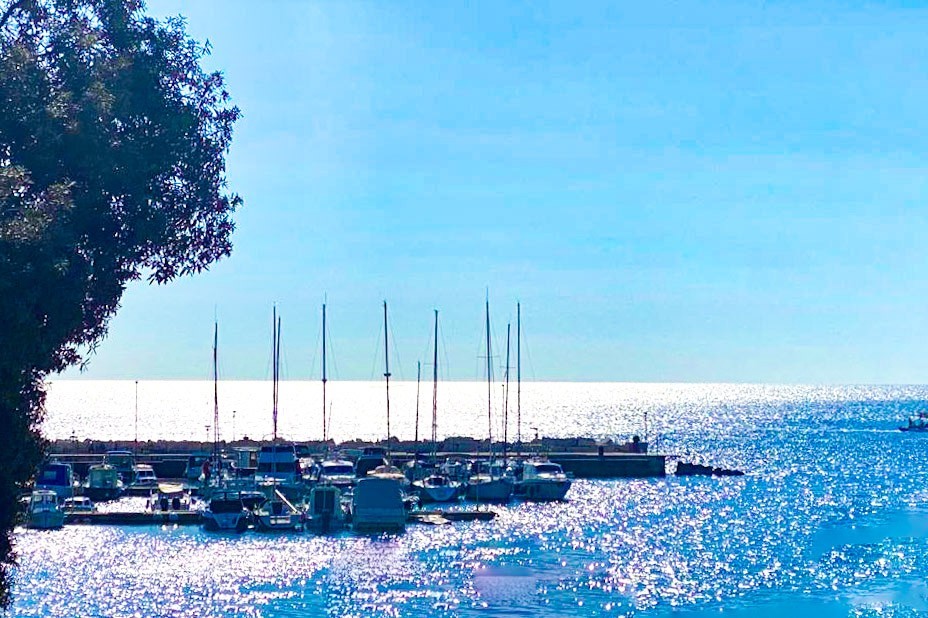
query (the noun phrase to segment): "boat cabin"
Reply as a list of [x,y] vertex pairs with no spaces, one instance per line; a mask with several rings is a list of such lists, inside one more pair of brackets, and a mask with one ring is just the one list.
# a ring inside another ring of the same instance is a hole
[[60,499],[68,498],[74,496],[74,477],[72,468],[70,464],[53,462],[44,465],[40,470],[36,478],[35,485],[36,489],[53,491]]

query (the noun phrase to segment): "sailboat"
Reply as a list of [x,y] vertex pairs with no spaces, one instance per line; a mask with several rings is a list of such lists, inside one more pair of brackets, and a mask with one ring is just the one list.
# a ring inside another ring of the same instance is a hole
[[354,485],[355,477],[355,468],[353,463],[328,452],[328,434],[330,422],[330,406],[327,410],[326,388],[327,380],[327,372],[326,315],[326,306],[325,302],[322,306],[322,398],[322,438],[325,451],[325,456],[316,469],[315,481],[319,484],[336,486],[342,490],[349,490]]
[[[356,531],[382,531],[401,530],[405,529],[406,511],[410,503],[404,491],[404,485],[408,484],[408,480],[399,469],[389,464],[390,425],[389,372],[389,356],[387,310],[387,302],[383,302],[385,363],[387,438],[386,447],[367,447],[358,462],[356,468],[359,478],[355,487],[350,505],[352,525]],[[384,462],[368,471],[367,467],[378,459]],[[367,473],[362,476],[362,470]]]
[[450,502],[458,499],[462,488],[461,482],[451,480],[448,476],[437,472],[437,388],[438,366],[438,310],[435,310],[433,365],[433,394],[432,417],[432,449],[430,466],[435,472],[420,480],[416,480],[411,484],[422,502]]
[[504,474],[503,466],[493,460],[492,425],[492,362],[490,340],[489,302],[487,298],[486,303],[486,339],[488,403],[488,445],[490,453],[490,461],[478,461],[474,463],[468,483],[467,494],[467,500],[487,502],[508,502],[512,496],[513,488],[513,481]]

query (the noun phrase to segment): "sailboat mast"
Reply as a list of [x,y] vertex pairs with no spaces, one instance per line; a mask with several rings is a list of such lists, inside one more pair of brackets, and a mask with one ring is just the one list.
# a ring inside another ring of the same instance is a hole
[[384,317],[384,338],[385,360],[385,368],[384,375],[386,383],[386,410],[387,432],[387,448],[389,448],[391,431],[390,433],[390,409],[389,386],[390,371],[389,370],[389,357],[387,309],[387,302],[383,301]]
[[490,334],[489,302],[487,297],[486,302],[486,338],[487,372],[488,402],[488,432],[489,442],[488,446],[490,455],[492,458],[492,407],[491,403],[492,397],[492,382]]
[[327,437],[326,408],[326,391],[327,375],[326,352],[326,304],[323,302],[322,309],[322,404],[323,448],[326,449]]
[[508,439],[508,412],[509,390],[510,364],[510,338],[511,324],[507,324],[506,362],[505,371],[505,378],[503,414],[503,459],[505,463],[507,455]]
[[521,437],[521,324],[520,303],[517,303],[517,391],[517,433],[518,455],[521,456],[521,448],[522,444]]
[[415,443],[415,451],[418,455],[419,417],[420,391],[421,373],[421,361],[417,361],[417,374],[416,405],[415,428],[414,445]]
[[213,424],[214,430],[214,458],[218,458],[218,428],[219,418],[218,395],[218,320],[214,324],[213,366],[214,398],[214,420]]
[[432,443],[433,459],[436,455],[437,447],[437,389],[438,367],[438,345],[437,341],[438,337],[438,309],[434,310],[435,317],[434,332],[433,367],[433,391],[432,414]]
[[276,305],[274,304],[272,316],[272,402],[273,440],[277,441],[278,417],[278,389],[279,367],[279,348],[280,320],[277,316],[276,311]]

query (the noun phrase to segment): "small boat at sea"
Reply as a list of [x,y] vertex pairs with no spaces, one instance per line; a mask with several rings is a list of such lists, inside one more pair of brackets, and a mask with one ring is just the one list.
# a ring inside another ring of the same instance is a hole
[[213,493],[207,507],[202,513],[203,527],[209,531],[227,531],[244,532],[252,522],[252,513],[246,506],[242,491],[220,490]]
[[60,505],[58,496],[54,491],[47,489],[38,489],[32,492],[27,510],[26,527],[37,529],[55,529],[60,528],[64,525],[65,513]]
[[928,412],[922,411],[914,415],[909,417],[906,426],[900,426],[898,430],[909,432],[928,432]]
[[402,487],[398,480],[391,478],[369,476],[358,480],[353,493],[350,510],[351,514],[351,523],[354,530],[362,532],[392,532],[404,530],[407,517]]
[[560,465],[543,459],[531,459],[522,464],[520,477],[514,484],[514,494],[527,500],[538,501],[556,501],[563,500],[571,485],[571,481],[564,472]]
[[307,510],[304,516],[304,527],[316,533],[324,533],[343,528],[347,523],[346,511],[342,503],[342,490],[335,484],[316,484],[309,492]]
[[47,490],[53,491],[59,499],[65,499],[73,496],[76,483],[71,464],[56,462],[52,462],[46,464],[40,469],[35,481],[35,485],[36,489]]
[[91,499],[95,501],[104,501],[117,499],[125,492],[125,485],[121,479],[117,470],[114,466],[107,464],[97,464],[89,466],[87,478],[83,484],[83,493]]

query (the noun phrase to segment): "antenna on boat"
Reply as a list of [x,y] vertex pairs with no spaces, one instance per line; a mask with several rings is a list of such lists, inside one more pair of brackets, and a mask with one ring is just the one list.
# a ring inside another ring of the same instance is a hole
[[389,453],[390,437],[390,410],[389,387],[389,380],[390,376],[389,365],[389,358],[387,310],[387,303],[385,299],[383,303],[384,315],[384,338],[385,360],[385,368],[384,375],[386,382],[386,411],[387,433],[387,449]]

